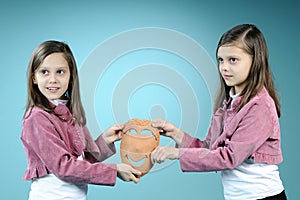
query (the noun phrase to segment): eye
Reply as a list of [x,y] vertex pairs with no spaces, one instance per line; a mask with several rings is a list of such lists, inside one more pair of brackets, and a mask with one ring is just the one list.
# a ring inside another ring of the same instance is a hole
[[57,70],[57,74],[62,75],[66,72],[63,70]]
[[230,62],[232,63],[236,63],[237,62],[237,58],[232,58],[234,57],[230,58]]
[[44,75],[48,75],[49,73],[49,71],[47,70],[40,70],[40,74]]
[[218,59],[218,63],[223,63],[224,59],[223,61],[223,58],[218,58],[217,61]]

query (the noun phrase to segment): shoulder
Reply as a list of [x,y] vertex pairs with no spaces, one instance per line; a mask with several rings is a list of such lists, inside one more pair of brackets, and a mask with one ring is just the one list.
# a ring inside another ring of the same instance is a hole
[[273,99],[272,98],[269,94],[265,87],[264,86],[261,90],[250,102],[253,102],[251,103],[257,105],[261,108],[265,107],[265,108],[269,110],[269,109],[273,110],[274,109],[276,110],[275,104]]
[[38,107],[34,106],[27,111],[23,119],[23,125],[26,124],[34,124],[36,125],[42,123],[44,121],[52,121],[53,119],[53,114],[50,113]]
[[24,117],[25,120],[29,118],[35,117],[36,116],[51,115],[51,114],[40,108],[36,106],[34,106],[30,108],[26,113]]
[[278,118],[275,104],[273,100],[266,89],[266,88],[263,87],[260,92],[249,101],[241,110],[244,110],[245,112],[254,114],[258,116],[267,116],[276,119]]
[[45,133],[50,130],[53,130],[54,126],[53,120],[54,118],[51,113],[49,113],[42,109],[34,106],[27,111],[23,119],[22,124],[22,131],[21,138],[25,141],[30,142],[28,141],[36,140],[33,138],[40,138],[41,134],[41,133]]

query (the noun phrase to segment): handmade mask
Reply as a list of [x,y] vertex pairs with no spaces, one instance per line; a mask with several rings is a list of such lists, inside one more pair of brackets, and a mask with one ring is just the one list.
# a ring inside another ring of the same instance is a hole
[[142,172],[142,176],[149,172],[153,165],[151,161],[150,156],[151,152],[159,145],[160,135],[158,129],[151,126],[151,121],[148,120],[132,119],[126,123],[122,133],[122,138],[120,146],[120,150],[122,162],[125,163]]

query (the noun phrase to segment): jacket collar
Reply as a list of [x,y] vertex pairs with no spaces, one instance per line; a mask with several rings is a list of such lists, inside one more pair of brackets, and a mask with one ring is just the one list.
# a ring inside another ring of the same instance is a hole
[[[243,96],[238,96],[233,103],[231,107],[231,109],[235,110],[240,103],[243,98]],[[252,101],[258,98],[262,98],[260,97],[266,93],[268,93],[265,87],[263,87],[258,93],[258,94],[253,97],[250,101]],[[228,100],[224,100],[223,103],[223,109],[227,109],[229,104],[231,103],[232,99],[232,98],[231,96]]]
[[54,107],[54,112],[60,119],[64,121],[71,122],[71,121],[74,122],[74,119],[72,114],[67,106],[63,104],[58,104],[56,107],[55,105],[51,103]]

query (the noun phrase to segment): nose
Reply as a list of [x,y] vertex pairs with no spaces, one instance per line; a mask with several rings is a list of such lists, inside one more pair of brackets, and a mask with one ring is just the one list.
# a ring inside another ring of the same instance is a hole
[[49,83],[53,83],[51,84],[56,83],[57,83],[57,79],[56,74],[51,74],[49,77]]
[[223,62],[219,64],[219,67],[220,71],[228,71],[228,69],[229,69],[227,64],[225,63],[227,62]]

